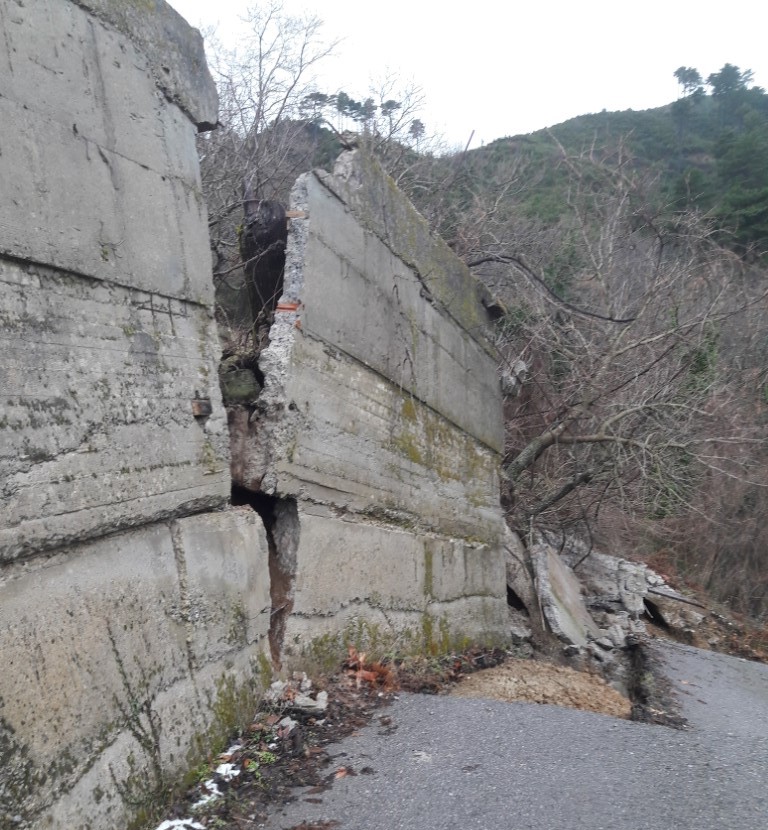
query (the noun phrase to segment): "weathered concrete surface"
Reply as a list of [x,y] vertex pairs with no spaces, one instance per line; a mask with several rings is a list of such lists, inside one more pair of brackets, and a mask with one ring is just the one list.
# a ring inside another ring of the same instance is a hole
[[[0,259],[0,277],[2,333],[4,359],[0,374],[0,423],[4,435],[0,455],[0,491],[3,507],[0,523],[0,562],[34,555],[43,550],[147,522],[225,504],[229,490],[226,426],[216,387],[216,334],[209,308],[36,265]],[[217,408],[209,419],[197,421],[192,413],[192,401],[198,394],[211,399]]]
[[495,361],[482,334],[488,320],[481,301],[482,289],[442,241],[431,236],[426,223],[374,161],[359,151],[341,155],[333,175],[317,171],[301,177],[293,190],[291,208],[306,215],[291,222],[282,303],[270,332],[270,344],[259,360],[266,383],[254,407],[231,410],[233,480],[248,490],[297,499],[301,529],[296,600],[284,642],[308,638],[314,630],[338,629],[357,614],[394,628],[442,625],[448,636],[507,635],[507,619],[502,541],[504,526],[499,501],[499,458],[503,445],[501,400]]
[[197,128],[215,120],[216,95],[204,62],[200,38],[162,0],[0,1],[0,335],[3,355],[0,384],[0,828],[112,828],[121,826],[151,801],[164,779],[185,769],[195,752],[203,756],[209,727],[230,728],[259,687],[248,683],[262,669],[270,616],[267,539],[259,518],[250,510],[226,510],[230,488],[227,429],[217,379],[218,344],[213,318],[210,258],[195,146]]
[[[4,198],[0,204],[0,253],[147,291],[210,305],[212,298],[206,217],[200,189],[195,141],[196,125],[158,90],[151,73],[152,64],[166,59],[159,54],[150,58],[127,35],[91,16],[73,2],[46,0],[20,5],[12,0],[1,0],[0,17],[3,28],[0,81],[0,118],[5,136],[0,164]],[[164,2],[104,1],[92,5],[114,7],[116,15],[144,16],[147,30],[155,25],[155,8],[176,15]],[[198,67],[197,83],[207,91],[201,114],[207,122],[216,94],[205,65],[201,42],[192,60]],[[171,74],[173,64],[169,48],[166,63]]]
[[[0,171],[4,197],[0,204],[0,279],[3,351],[0,420],[4,433],[0,462],[4,508],[0,526],[0,560],[17,557],[119,528],[226,503],[229,489],[226,431],[216,374],[216,335],[211,312],[212,292],[206,223],[195,146],[196,125],[157,89],[149,65],[164,60],[172,78],[186,71],[171,55],[145,54],[139,44],[71,2],[19,3],[0,0],[3,40],[0,97],[2,148]],[[104,3],[98,6],[114,6],[123,28],[153,29],[155,6],[164,22],[178,17],[164,4]],[[205,89],[201,110],[209,111],[216,94],[205,67],[201,44],[185,63],[199,65],[194,85]],[[195,421],[190,403],[198,395],[213,402],[213,417]]]
[[212,83],[205,59],[201,33],[192,27],[164,0],[72,0],[78,5],[91,11],[95,16],[129,37],[137,46],[148,63],[155,84],[170,101],[178,105],[200,129],[212,129],[218,121],[218,102],[215,88]]
[[286,657],[298,656],[317,639],[332,636],[341,631],[353,631],[362,619],[366,628],[377,633],[379,639],[403,637],[401,648],[416,647],[425,639],[437,646],[449,647],[456,639],[488,636],[499,639],[507,635],[506,608],[499,605],[499,586],[504,586],[504,565],[496,550],[489,546],[433,534],[428,535],[362,521],[340,521],[334,517],[313,515],[309,504],[300,512],[301,536],[293,612],[287,623],[282,655]]
[[3,632],[2,712],[0,719],[0,814],[20,815],[36,826],[105,826],[124,819],[126,810],[112,781],[112,773],[129,796],[150,796],[161,783],[156,777],[159,768],[167,774],[185,765],[192,736],[204,735],[212,717],[207,711],[211,702],[220,698],[223,678],[240,681],[254,672],[248,654],[256,655],[266,639],[269,620],[266,541],[258,517],[243,510],[184,518],[59,551],[46,565],[7,581],[0,590],[0,628]]

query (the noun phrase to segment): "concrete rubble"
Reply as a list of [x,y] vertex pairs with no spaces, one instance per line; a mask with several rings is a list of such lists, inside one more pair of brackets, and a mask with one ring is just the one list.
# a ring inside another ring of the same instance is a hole
[[651,621],[680,635],[689,633],[706,618],[707,611],[668,585],[663,577],[644,564],[604,554],[578,538],[546,532],[537,532],[529,551],[535,575],[536,603],[541,609],[549,629],[563,644],[566,652],[577,664],[592,663],[621,688],[627,669],[624,658],[625,650],[647,634],[646,622]]

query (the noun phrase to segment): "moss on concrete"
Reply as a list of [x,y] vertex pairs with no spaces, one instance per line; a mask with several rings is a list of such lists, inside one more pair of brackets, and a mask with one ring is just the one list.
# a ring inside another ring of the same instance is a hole
[[470,336],[490,354],[494,354],[493,345],[483,336],[489,321],[480,299],[481,287],[464,263],[459,260],[443,240],[432,234],[427,222],[403,195],[375,158],[361,150],[341,156],[333,178],[321,172],[316,173],[319,179],[346,202],[362,226],[382,240],[393,253],[411,268],[428,293],[459,325]]
[[474,439],[439,414],[411,396],[404,390],[400,391],[402,398],[399,408],[400,418],[396,430],[391,438],[392,449],[412,463],[428,468],[442,481],[464,482],[467,492],[467,497],[474,506],[481,506],[487,503],[489,498],[488,481],[498,478],[499,461],[495,454],[485,449]]

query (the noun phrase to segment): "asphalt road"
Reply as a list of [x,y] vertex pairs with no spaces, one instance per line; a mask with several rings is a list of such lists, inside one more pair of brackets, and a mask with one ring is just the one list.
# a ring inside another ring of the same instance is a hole
[[[766,830],[768,826],[768,666],[673,644],[657,645],[690,727],[682,731],[549,706],[456,698],[406,695],[379,713],[372,724],[331,748],[336,766],[347,766],[357,773],[336,780],[330,790],[318,794],[297,790],[297,800],[272,816],[264,826],[268,830],[286,830],[302,823],[339,822],[330,826],[352,830],[583,830]],[[391,726],[382,727],[378,715],[391,718]]]

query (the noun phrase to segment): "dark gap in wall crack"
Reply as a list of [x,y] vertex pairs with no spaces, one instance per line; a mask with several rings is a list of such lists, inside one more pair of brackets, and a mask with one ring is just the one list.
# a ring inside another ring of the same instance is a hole
[[530,616],[529,610],[525,603],[515,591],[507,584],[506,594],[507,592],[507,605],[516,610],[523,612],[526,616]]
[[236,506],[247,505],[257,512],[263,521],[267,536],[271,607],[269,639],[272,662],[276,669],[280,669],[283,643],[287,621],[293,609],[300,526],[296,499],[269,495],[251,491],[233,483],[232,490],[232,504]]

